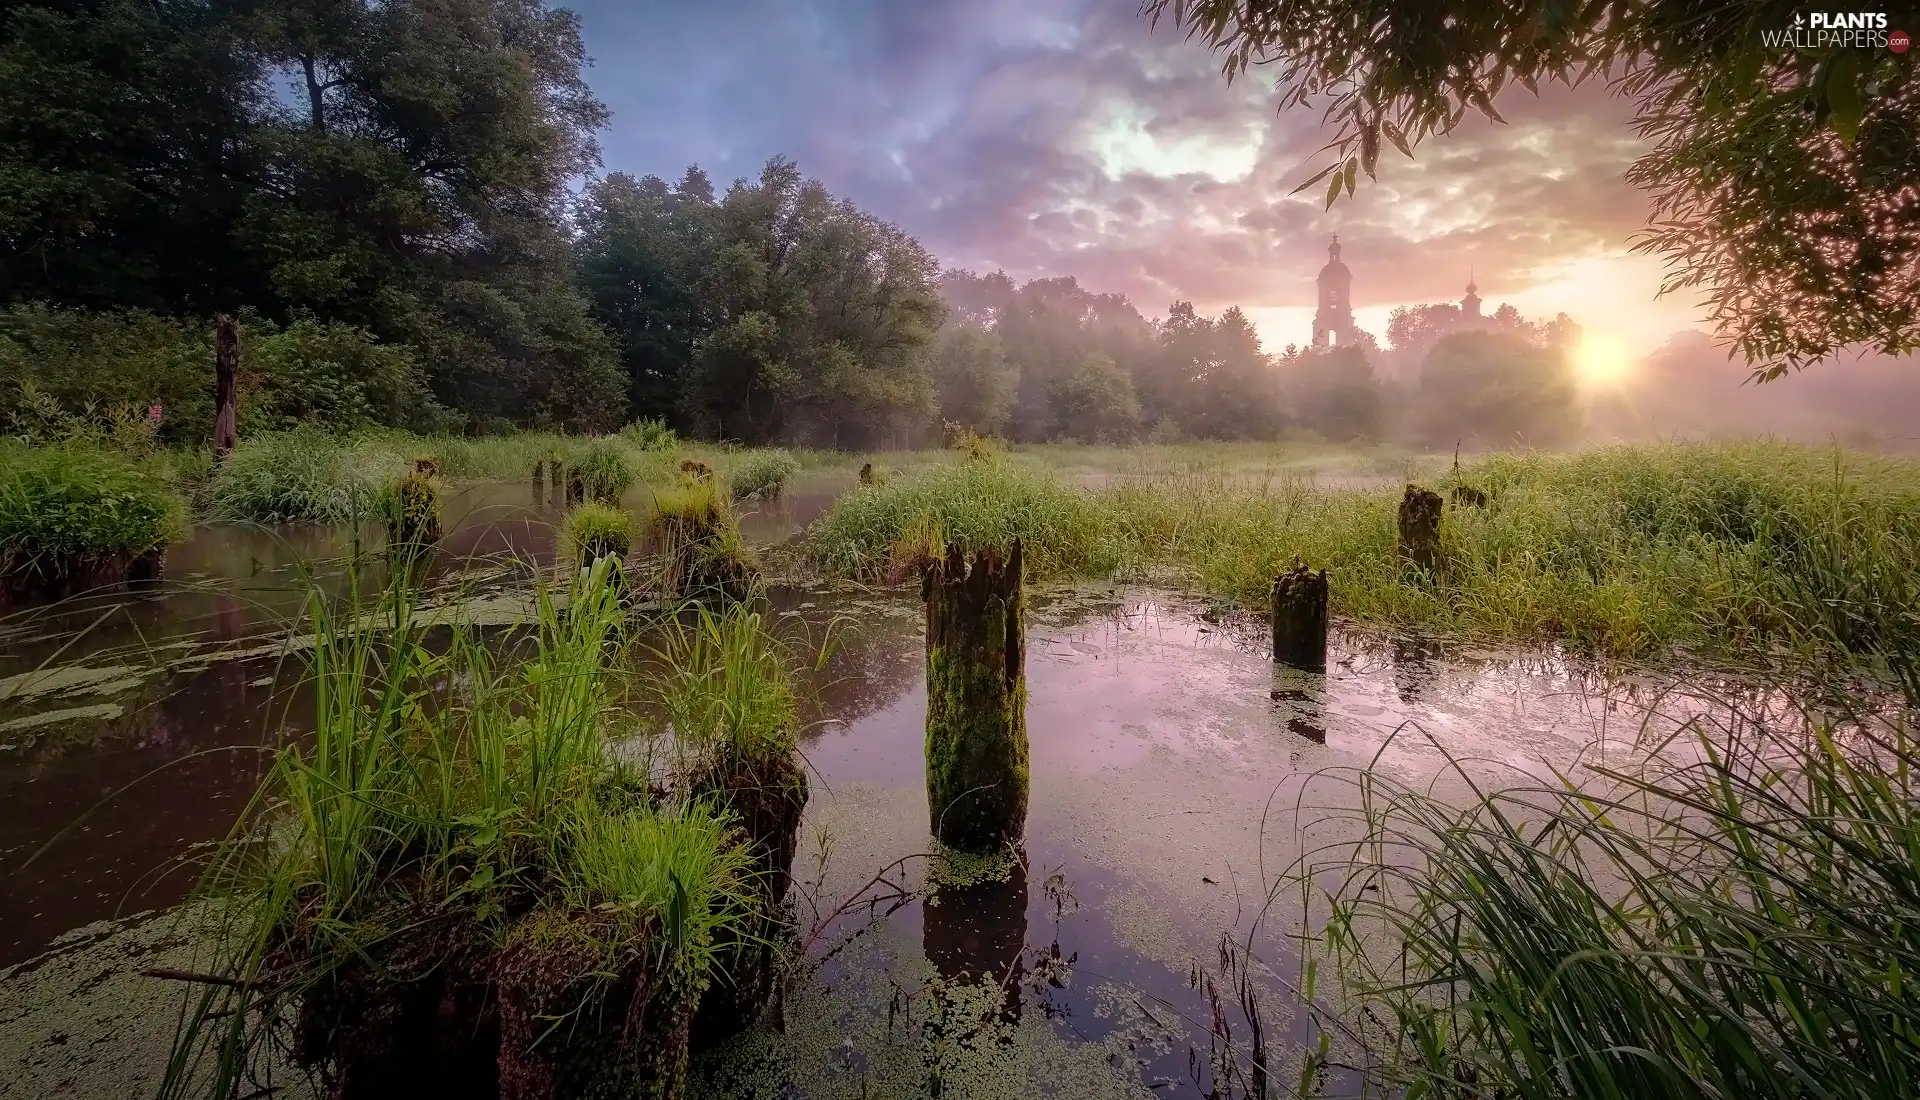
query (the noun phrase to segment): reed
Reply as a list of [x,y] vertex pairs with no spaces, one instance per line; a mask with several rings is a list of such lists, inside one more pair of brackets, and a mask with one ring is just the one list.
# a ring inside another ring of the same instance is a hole
[[93,576],[124,576],[132,560],[159,551],[185,532],[186,503],[166,475],[106,451],[79,445],[44,447],[0,443],[0,579],[9,588],[57,587]]
[[[601,1087],[568,1074],[636,1074],[665,1088],[685,1069],[684,1030],[712,962],[715,931],[748,911],[748,856],[723,817],[703,801],[661,796],[608,756],[609,656],[623,620],[609,561],[602,559],[561,594],[541,589],[529,653],[503,673],[478,634],[456,628],[449,645],[428,648],[404,575],[388,585],[373,608],[359,605],[350,584],[342,605],[310,601],[306,677],[315,702],[315,734],[279,750],[271,775],[207,876],[205,894],[229,919],[209,968],[239,984],[212,986],[193,1004],[180,1031],[164,1091],[169,1096],[227,1096],[264,1057],[276,1018],[295,1017],[305,1039],[293,1057],[336,1074],[430,1080],[498,1063],[500,1073],[553,1073],[563,1089]],[[478,1012],[466,1034],[482,1047],[497,1012],[497,1051],[435,1048],[433,1006],[445,1002]],[[607,1021],[637,995],[659,1014],[659,1035],[625,1036]],[[609,1056],[566,1060],[574,1041],[606,1046]],[[562,1038],[533,1042],[557,1020],[571,1020]],[[652,1045],[678,1034],[678,1052]]]
[[780,496],[799,468],[799,462],[789,451],[777,449],[747,451],[731,457],[727,464],[726,475],[732,498],[737,501],[747,499],[769,500]]
[[[1411,1097],[1909,1097],[1920,1094],[1920,1001],[1910,977],[1920,960],[1920,744],[1903,725],[1868,721],[1786,735],[1755,726],[1691,730],[1695,743],[1660,747],[1641,768],[1599,768],[1583,783],[1478,791],[1464,806],[1378,773],[1358,774],[1361,840],[1316,852],[1281,882],[1328,914],[1307,939],[1309,996],[1316,973],[1339,990],[1323,998],[1323,1019],[1364,1053],[1370,1092]],[[1305,1082],[1330,1058],[1324,1047],[1309,1053]]]

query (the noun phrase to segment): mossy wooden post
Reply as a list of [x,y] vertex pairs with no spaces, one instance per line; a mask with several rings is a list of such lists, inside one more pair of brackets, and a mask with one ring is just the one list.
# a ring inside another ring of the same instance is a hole
[[1408,484],[1398,511],[1398,544],[1401,557],[1421,570],[1429,577],[1437,576],[1439,567],[1439,529],[1444,506],[1443,498],[1436,493]]
[[564,464],[561,456],[557,451],[549,456],[548,465],[550,473],[550,498],[553,503],[559,504],[563,498],[563,470]]
[[962,851],[986,852],[1022,838],[1029,794],[1028,743],[1025,726],[1024,633],[1021,543],[1017,538],[1005,558],[994,548],[977,551],[970,566],[959,543],[948,543],[944,560],[936,560],[925,573],[927,683],[926,762],[931,830],[942,843]]
[[578,466],[574,465],[567,470],[566,491],[566,504],[570,507],[577,506],[585,501],[585,479]]
[[240,353],[240,333],[236,319],[223,314],[215,317],[216,414],[213,435],[213,454],[216,465],[225,459],[237,444],[237,376]]
[[1326,663],[1328,623],[1328,582],[1325,570],[1314,571],[1296,557],[1293,569],[1274,578],[1271,594],[1271,619],[1273,660],[1307,671],[1324,671]]
[[543,461],[536,461],[532,475],[532,503],[535,508],[544,507],[545,476],[545,465]]
[[436,543],[441,538],[441,510],[434,476],[438,468],[432,460],[422,458],[415,461],[415,470],[402,478],[396,486],[388,518],[389,549],[396,554],[415,555]]
[[868,462],[863,464],[859,471],[858,478],[861,485],[869,485],[874,484],[875,480],[873,468],[871,462]]

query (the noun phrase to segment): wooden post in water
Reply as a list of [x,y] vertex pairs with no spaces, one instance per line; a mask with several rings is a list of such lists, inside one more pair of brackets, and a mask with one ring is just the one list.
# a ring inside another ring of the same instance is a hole
[[550,499],[553,504],[560,504],[563,498],[563,461],[561,455],[557,451],[549,456],[548,465],[550,476]]
[[215,317],[216,412],[213,436],[213,455],[216,466],[232,452],[237,442],[237,376],[240,353],[240,332],[236,320],[229,315],[221,314]]
[[1439,569],[1439,529],[1444,506],[1443,498],[1438,494],[1408,483],[1398,513],[1399,552],[1402,558],[1420,569],[1429,577],[1437,577]]
[[544,506],[545,477],[545,468],[544,461],[536,461],[532,474],[532,503],[535,508],[540,508]]
[[1307,671],[1325,671],[1328,625],[1328,583],[1326,570],[1313,571],[1296,556],[1294,568],[1274,578],[1271,594],[1271,619],[1273,660]]
[[1017,538],[1005,558],[992,547],[976,552],[970,566],[960,543],[947,543],[945,557],[929,565],[924,578],[928,702],[925,749],[931,831],[944,845],[965,851],[988,852],[1021,839],[1029,802],[1029,748],[1025,725],[1024,626],[1021,543]]
[[873,484],[875,480],[873,468],[871,462],[868,462],[863,464],[859,471],[859,483],[863,485],[869,485]]

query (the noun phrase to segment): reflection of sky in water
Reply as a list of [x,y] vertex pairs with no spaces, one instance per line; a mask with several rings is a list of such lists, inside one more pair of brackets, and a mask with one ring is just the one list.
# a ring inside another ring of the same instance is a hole
[[[717,1071],[748,1095],[922,1095],[932,1065],[959,1095],[1023,1095],[1045,1084],[1065,1095],[1195,1095],[1188,1044],[1205,1063],[1207,1003],[1192,986],[1193,967],[1216,968],[1222,930],[1248,934],[1272,881],[1312,843],[1343,835],[1355,789],[1332,774],[1371,767],[1404,781],[1448,787],[1447,758],[1470,760],[1473,775],[1548,778],[1591,761],[1629,762],[1642,735],[1666,735],[1687,715],[1724,715],[1725,707],[1666,678],[1610,679],[1551,651],[1522,653],[1336,637],[1324,677],[1275,668],[1262,630],[1209,619],[1197,604],[1159,592],[1099,588],[1034,592],[1028,664],[1032,791],[1024,880],[945,897],[931,912],[913,900],[866,930],[864,910],[827,925],[812,952],[832,959],[788,999],[785,1036],[750,1036]],[[104,661],[36,706],[95,706],[100,685],[115,686],[128,714],[122,729],[61,751],[0,753],[0,856],[8,870],[0,902],[9,918],[0,963],[29,957],[62,931],[115,913],[178,900],[187,879],[151,874],[192,845],[221,835],[257,779],[273,659],[209,662],[203,655],[167,676],[127,676]],[[802,928],[864,886],[879,868],[925,850],[923,639],[919,606],[910,593],[843,589],[775,592],[772,618],[796,642],[835,641],[832,659],[802,677],[812,798],[794,872]],[[255,634],[270,617],[248,589],[260,548],[291,554],[261,568],[282,578],[264,591],[293,591],[296,552],[285,542],[226,546],[226,584],[180,589],[125,618],[152,655],[177,642]],[[1281,916],[1270,916],[1253,939],[1263,1020],[1274,1043],[1310,1035],[1285,988],[1295,976]],[[552,537],[525,508],[472,537],[526,550]],[[106,795],[135,784],[24,874],[17,861]],[[758,515],[776,539],[813,506]],[[1785,708],[1781,698],[1746,692],[1740,705]],[[21,656],[0,669],[0,685],[23,669]],[[907,859],[909,885],[917,885],[921,862]],[[80,616],[40,619],[39,631]],[[993,989],[966,993],[991,973]]]

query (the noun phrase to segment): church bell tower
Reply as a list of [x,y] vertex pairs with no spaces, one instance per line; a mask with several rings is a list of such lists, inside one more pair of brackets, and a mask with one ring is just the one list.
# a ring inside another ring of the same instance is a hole
[[1314,318],[1313,347],[1323,348],[1330,345],[1343,346],[1353,343],[1357,338],[1351,310],[1350,297],[1352,276],[1349,270],[1340,260],[1341,247],[1335,234],[1329,248],[1329,261],[1318,274],[1318,307]]

